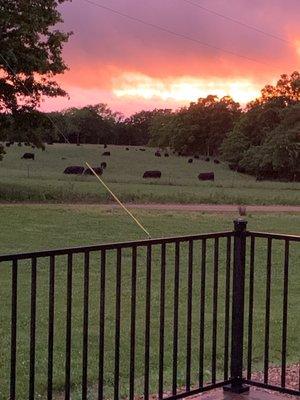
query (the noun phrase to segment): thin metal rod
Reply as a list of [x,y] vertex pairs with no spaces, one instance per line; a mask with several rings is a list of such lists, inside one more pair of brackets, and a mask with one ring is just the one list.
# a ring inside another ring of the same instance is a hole
[[18,278],[18,261],[14,258],[12,268],[12,286],[11,309],[11,358],[10,363],[11,361],[10,370],[10,400],[15,400],[16,396],[16,350],[17,328],[17,300]]
[[70,400],[71,374],[71,340],[72,318],[72,287],[73,263],[72,254],[68,254],[67,269],[67,305],[66,328],[66,348],[65,371],[65,400]]
[[228,380],[229,360],[229,333],[230,311],[230,294],[231,272],[231,240],[230,236],[227,240],[226,262],[225,295],[225,313],[224,346],[224,380]]
[[89,252],[85,252],[84,257],[84,290],[83,301],[84,305],[83,310],[83,342],[82,347],[83,345],[82,356],[82,400],[87,400],[87,386],[88,370],[87,372],[88,366],[88,333],[89,311]]
[[201,284],[200,303],[200,324],[199,345],[199,387],[202,388],[204,383],[204,352],[205,330],[205,306],[206,284],[206,239],[202,239],[201,270],[201,276],[200,280]]
[[104,390],[103,385],[104,387],[104,380],[103,376],[104,372],[104,348],[105,326],[105,292],[106,270],[106,251],[102,249],[101,253],[100,270],[100,301],[99,308],[100,312],[99,319],[99,364],[98,387],[98,400],[103,400]]
[[179,296],[179,272],[180,250],[179,242],[175,242],[175,262],[174,285],[174,298],[173,321],[173,371],[172,390],[172,394],[176,396],[177,390],[177,374],[178,364],[177,366],[178,358],[178,318]]
[[86,162],[87,167],[89,168],[98,180],[105,188],[111,195],[115,200],[123,209],[146,234],[149,237],[147,238],[151,238],[150,234],[137,219],[125,206],[112,191],[88,163]]
[[218,300],[218,274],[219,252],[219,241],[216,237],[214,244],[214,274],[213,283],[214,281],[213,288],[213,318],[212,341],[212,384],[216,383],[216,370],[217,348],[217,322]]
[[147,248],[147,267],[146,290],[146,298],[145,321],[145,348],[144,357],[145,361],[144,378],[144,399],[147,400],[149,399],[149,385],[150,363],[150,329],[151,307],[151,257],[152,259],[151,252],[151,244]]
[[37,259],[33,257],[31,267],[31,305],[30,328],[30,359],[29,382],[29,399],[34,400],[35,394],[34,396],[35,390],[35,366],[36,344],[36,297],[37,275]]
[[116,281],[116,287],[115,322],[115,358],[114,381],[114,399],[119,400],[119,383],[120,375],[119,377],[120,361],[120,335],[121,313],[121,264],[122,256],[121,249],[117,249],[117,258]]
[[164,392],[164,346],[165,322],[165,296],[166,262],[166,244],[162,244],[161,249],[161,266],[160,299],[160,328],[159,351],[159,373],[158,396],[160,400],[163,398]]
[[282,335],[282,350],[281,373],[281,386],[284,387],[286,386],[286,359],[287,337],[288,314],[288,291],[289,269],[289,242],[287,239],[285,242],[285,247],[284,270],[284,285],[283,302]]
[[267,265],[266,288],[266,298],[265,311],[266,309],[265,318],[265,337],[264,360],[264,383],[268,383],[269,361],[269,347],[270,325],[270,313],[271,291],[271,279],[272,247],[272,239],[268,237],[267,254]]
[[250,261],[249,284],[249,304],[248,308],[249,308],[248,331],[248,344],[247,367],[247,379],[251,379],[252,371],[252,359],[253,337],[253,317],[254,295],[254,272],[255,250],[255,237],[251,237],[250,254]]
[[191,383],[191,362],[192,340],[192,307],[193,285],[193,241],[190,241],[189,244],[188,267],[188,280],[187,287],[188,285],[187,312],[187,323],[186,321],[187,326],[186,349],[186,391],[190,391]]
[[50,265],[49,288],[49,312],[48,321],[49,319],[48,326],[48,377],[47,396],[47,400],[52,400],[53,396],[53,355],[54,333],[54,319],[55,297],[55,256],[50,256]]
[[135,356],[136,334],[136,294],[137,272],[137,248],[133,246],[132,253],[132,261],[131,284],[131,317],[130,340],[130,382],[129,399],[134,400],[135,394],[134,390],[135,384]]

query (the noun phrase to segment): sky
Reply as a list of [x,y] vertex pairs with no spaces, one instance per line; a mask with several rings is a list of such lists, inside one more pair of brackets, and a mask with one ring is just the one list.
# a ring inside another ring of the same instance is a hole
[[[42,105],[43,110],[58,110],[74,106],[78,107],[90,104],[105,103],[115,111],[128,115],[143,109],[164,108],[176,109],[209,94],[215,94],[219,96],[230,95],[243,105],[258,96],[262,87],[268,83],[275,83],[280,74],[300,70],[300,0],[74,0],[59,7],[65,22],[59,28],[73,33],[63,50],[63,56],[69,68],[65,74],[58,76],[57,80],[68,93],[70,98],[45,99]],[[96,4],[114,9],[117,13],[101,8]],[[127,18],[116,13],[126,14],[134,19]],[[249,25],[256,29],[250,29],[244,25]],[[215,14],[222,14],[231,20]],[[212,11],[203,10],[202,6]]]

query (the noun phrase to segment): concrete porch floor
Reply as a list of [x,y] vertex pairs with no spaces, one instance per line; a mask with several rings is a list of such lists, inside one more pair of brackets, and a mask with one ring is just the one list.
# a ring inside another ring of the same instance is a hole
[[272,393],[262,390],[254,388],[251,388],[248,393],[240,394],[236,394],[225,392],[221,389],[215,390],[211,392],[207,393],[203,393],[203,394],[192,397],[191,399],[196,400],[196,399],[201,400],[285,400],[289,399],[295,400],[300,399],[299,397],[295,396],[283,395],[279,393]]

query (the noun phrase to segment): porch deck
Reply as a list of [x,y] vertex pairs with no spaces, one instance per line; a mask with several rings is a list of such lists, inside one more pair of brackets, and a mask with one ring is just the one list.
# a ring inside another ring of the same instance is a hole
[[221,389],[215,390],[209,393],[202,394],[191,398],[194,400],[250,400],[285,400],[290,399],[294,400],[299,399],[299,397],[286,395],[283,395],[279,393],[272,393],[262,390],[254,388],[251,388],[248,393],[241,394],[237,394],[225,392]]

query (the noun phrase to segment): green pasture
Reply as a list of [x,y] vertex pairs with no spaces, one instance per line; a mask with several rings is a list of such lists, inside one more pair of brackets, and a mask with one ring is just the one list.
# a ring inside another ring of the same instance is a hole
[[[129,151],[125,151],[125,146],[107,146],[112,155],[108,157],[101,156],[105,149],[100,145],[83,145],[79,146],[66,144],[47,145],[45,152],[29,147],[15,145],[5,149],[7,153],[0,165],[0,201],[56,202],[61,203],[103,203],[111,200],[108,194],[99,184],[94,177],[78,176],[68,176],[63,174],[64,169],[71,165],[83,165],[87,161],[94,166],[98,166],[102,161],[106,161],[108,166],[104,173],[103,178],[122,200],[126,202],[145,203],[153,202],[235,204],[287,204],[294,205],[299,204],[300,183],[272,182],[256,182],[254,177],[231,171],[225,163],[217,164],[196,159],[192,164],[188,164],[188,159],[171,155],[167,158],[163,157],[159,158],[154,156],[155,149],[149,147],[143,152],[132,146]],[[158,180],[146,180],[142,178],[144,170],[161,170],[162,178]],[[198,173],[211,171],[215,173],[215,182],[202,182],[197,179]],[[20,159],[24,152],[35,152],[36,161]]]
[[[0,205],[1,230],[0,235],[0,254],[73,246],[142,239],[144,235],[121,211],[94,205]],[[170,236],[229,230],[236,215],[146,211],[139,210],[134,212],[154,237]],[[30,303],[30,265],[28,261],[19,262],[18,287],[17,398],[27,398],[29,377]],[[47,340],[49,273],[49,259],[38,260],[37,285],[36,379],[36,398],[46,399],[47,365]],[[60,256],[56,259],[54,375],[55,399],[63,398],[66,325],[66,256]],[[72,399],[80,399],[82,363],[83,281],[83,256],[78,254],[73,260],[72,349]],[[104,378],[105,382],[105,398],[112,398],[114,382],[114,368],[116,251],[108,251],[106,257],[106,286]],[[96,399],[98,372],[99,340],[100,253],[92,253],[90,259],[89,373],[89,399]],[[126,249],[122,252],[121,307],[120,386],[121,398],[128,397],[130,342],[131,251]],[[270,364],[279,364],[281,355],[282,303],[284,248],[282,242],[273,242],[270,343]],[[10,348],[10,309],[11,271],[9,263],[1,263],[0,270],[1,289],[0,296],[0,399],[8,399]],[[254,316],[254,340],[253,361],[254,369],[262,369],[264,339],[266,256],[266,241],[262,239],[256,242]],[[136,363],[135,385],[137,395],[143,392],[146,268],[146,249],[139,249],[137,265]],[[151,393],[156,393],[158,381],[160,274],[160,246],[152,246],[151,325],[150,384]],[[298,331],[300,320],[300,310],[298,296],[300,288],[299,263],[299,246],[291,245],[290,252],[288,355],[288,362],[296,362],[300,344]],[[184,386],[185,376],[188,281],[188,245],[183,243],[180,247],[178,378],[178,387]],[[164,384],[166,391],[170,390],[172,379],[173,300],[174,290],[174,245],[167,245],[166,279]],[[198,379],[199,353],[199,309],[201,243],[195,241],[193,251],[192,361],[192,384],[196,386]],[[213,265],[213,243],[210,239],[207,243],[204,372],[204,379],[207,383],[211,380]],[[221,379],[224,360],[224,333],[226,240],[220,238],[219,249],[218,315],[217,334],[217,374]],[[266,215],[247,215],[249,229],[295,234],[299,233],[300,214]],[[246,276],[249,276],[249,256],[248,252]]]

